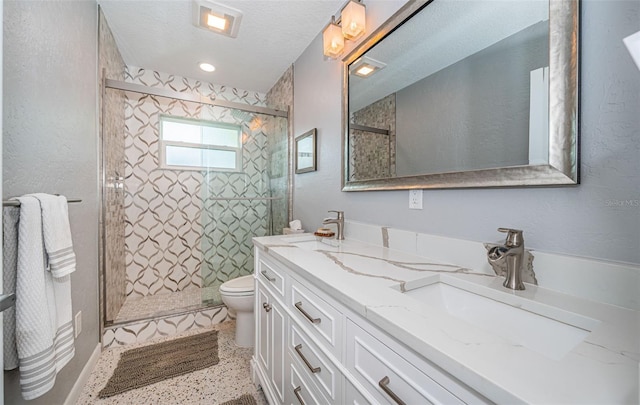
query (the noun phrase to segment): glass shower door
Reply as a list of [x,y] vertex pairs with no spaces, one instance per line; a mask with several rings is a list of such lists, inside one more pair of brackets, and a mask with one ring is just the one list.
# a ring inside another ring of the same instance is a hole
[[242,129],[242,169],[236,172],[222,172],[213,170],[206,172],[202,190],[203,209],[202,218],[203,237],[201,242],[202,258],[201,272],[203,285],[201,290],[203,303],[210,305],[221,304],[219,286],[227,280],[254,273],[252,237],[280,234],[288,219],[288,122],[286,118],[233,110],[230,115]]

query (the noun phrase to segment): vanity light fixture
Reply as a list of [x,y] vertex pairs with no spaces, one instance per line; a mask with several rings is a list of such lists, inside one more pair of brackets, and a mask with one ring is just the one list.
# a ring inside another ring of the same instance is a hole
[[242,12],[236,9],[217,3],[208,1],[198,0],[192,2],[193,18],[193,22],[196,27],[228,36],[234,38],[237,36],[242,16]]
[[331,22],[327,25],[323,31],[323,51],[325,56],[336,60],[343,52],[345,45],[344,43],[345,39],[352,40],[356,40],[365,33],[365,7],[360,0],[349,0],[345,6],[341,10],[340,17],[337,22],[335,16],[331,16]]
[[199,68],[204,71],[207,72],[211,72],[215,71],[215,67],[211,64],[206,62],[203,62],[199,63]]
[[350,68],[350,72],[357,76],[365,78],[369,77],[385,67],[387,64],[365,56],[356,61]]
[[331,58],[336,59],[343,52],[344,48],[344,38],[342,34],[342,31],[340,26],[336,24],[334,16],[323,32],[323,45],[324,55]]
[[351,40],[355,40],[365,33],[365,5],[357,1],[350,0],[342,10],[341,13],[342,33],[345,38]]

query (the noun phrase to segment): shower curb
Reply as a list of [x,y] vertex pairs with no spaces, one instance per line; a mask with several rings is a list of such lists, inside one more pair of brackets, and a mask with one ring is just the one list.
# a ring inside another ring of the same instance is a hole
[[228,319],[228,312],[226,306],[222,305],[214,307],[204,308],[176,315],[169,315],[152,319],[132,321],[128,323],[105,327],[102,339],[102,345],[103,349],[143,342],[160,337],[172,336],[187,331],[195,329],[206,328],[224,321]]

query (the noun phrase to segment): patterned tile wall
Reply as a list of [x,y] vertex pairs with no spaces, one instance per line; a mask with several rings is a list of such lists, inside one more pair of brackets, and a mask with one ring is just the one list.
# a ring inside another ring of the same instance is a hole
[[102,342],[103,348],[107,348],[143,342],[155,338],[175,335],[189,330],[208,327],[222,322],[227,319],[227,310],[225,306],[220,306],[203,310],[191,312],[184,314],[137,322],[105,329]]
[[[101,305],[104,311],[106,318],[110,320],[116,317],[126,298],[124,239],[124,196],[122,188],[118,186],[115,177],[124,175],[124,157],[125,101],[123,92],[115,90],[106,90],[101,100],[103,104],[100,117],[102,144],[104,160],[102,169],[107,181],[103,186],[105,218],[101,226],[104,230],[105,239],[101,241],[105,249],[101,253],[100,263],[105,260],[105,271],[101,272],[102,282],[106,287],[107,295],[101,298]],[[99,22],[99,68],[106,78],[120,80],[124,80],[125,65],[102,11],[100,11]]]
[[[289,161],[289,149],[291,133],[289,120],[279,117],[267,117],[268,155],[270,156],[269,175],[271,192],[273,197],[284,197],[280,200],[274,200],[271,205],[272,217],[272,234],[281,234],[284,227],[288,227],[290,206],[291,202],[286,196],[290,196],[289,189],[290,168]],[[266,102],[267,107],[280,110],[289,111],[292,117],[293,99],[293,64],[267,93]]]
[[[269,195],[267,131],[264,117],[257,115],[249,117],[243,114],[233,115],[230,109],[203,105],[164,98],[126,92],[125,177],[125,235],[127,295],[137,297],[220,284],[226,280],[253,272],[253,263],[251,237],[266,235],[268,231],[270,205],[265,200],[216,200],[220,198],[265,197]],[[243,173],[167,170],[158,168],[158,121],[161,114],[239,124],[243,129]],[[128,66],[126,80],[133,83],[185,92],[247,104],[264,106],[265,95]]]
[[389,136],[376,133],[358,130],[351,130],[349,141],[349,180],[359,180],[389,177],[394,177],[396,173],[396,99],[394,93],[352,114],[351,122],[358,124],[376,128],[389,130]]

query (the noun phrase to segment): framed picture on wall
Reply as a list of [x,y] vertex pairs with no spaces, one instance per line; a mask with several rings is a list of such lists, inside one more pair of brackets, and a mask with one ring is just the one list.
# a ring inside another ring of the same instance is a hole
[[298,174],[310,172],[317,170],[316,163],[316,139],[317,129],[315,128],[295,138],[295,173]]

